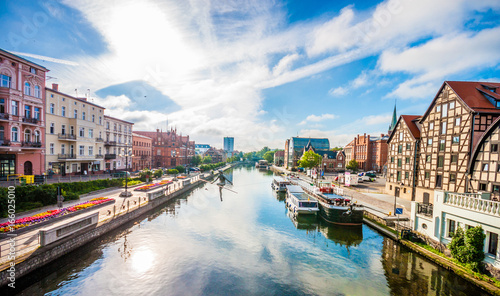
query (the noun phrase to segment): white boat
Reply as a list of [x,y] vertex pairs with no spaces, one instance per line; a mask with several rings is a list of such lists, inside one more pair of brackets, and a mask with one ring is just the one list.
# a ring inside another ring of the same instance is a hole
[[286,190],[286,186],[292,184],[288,181],[281,177],[274,177],[271,187],[277,192],[285,192]]
[[286,204],[289,209],[296,215],[303,214],[316,214],[319,210],[318,201],[310,196],[304,192],[300,186],[292,185],[287,185],[286,187],[287,193]]
[[258,160],[260,161],[256,162],[256,168],[260,169],[261,170],[267,170],[269,169],[269,165],[267,161],[265,160]]

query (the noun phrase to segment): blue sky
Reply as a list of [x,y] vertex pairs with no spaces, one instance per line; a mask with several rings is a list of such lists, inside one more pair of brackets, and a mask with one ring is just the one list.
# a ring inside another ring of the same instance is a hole
[[394,105],[397,100],[398,114],[423,114],[444,80],[473,80],[500,81],[500,0],[471,1],[461,0],[311,1],[217,1],[201,0],[179,1],[110,1],[88,0],[46,1],[14,1],[0,0],[0,28],[4,33],[0,38],[0,48],[20,54],[50,69],[47,85],[57,82],[64,93],[82,95],[88,92],[94,102],[105,106],[109,115],[135,122],[135,130],[151,130],[173,126],[199,143],[206,143],[221,147],[223,136],[235,136],[235,149],[250,151],[263,147],[283,148],[285,139],[292,136],[329,137],[332,146],[344,146],[358,134],[368,133],[375,135],[387,132]]

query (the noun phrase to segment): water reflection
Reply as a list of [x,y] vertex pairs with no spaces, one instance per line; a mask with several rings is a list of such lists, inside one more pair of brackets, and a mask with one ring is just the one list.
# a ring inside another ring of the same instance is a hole
[[[288,216],[283,202],[277,201],[270,188],[272,173],[243,167],[233,170],[234,187],[238,194],[225,192],[224,202],[220,203],[217,186],[205,186],[166,204],[163,208],[99,239],[39,271],[27,281],[19,281],[18,292],[23,291],[23,295],[267,295],[423,295],[431,294],[442,295],[474,291],[469,285],[466,289],[452,290],[454,282],[463,282],[454,275],[414,254],[406,252],[365,225],[359,228],[349,230],[325,224],[320,218],[300,217],[294,220]],[[416,285],[426,286],[419,289]]]

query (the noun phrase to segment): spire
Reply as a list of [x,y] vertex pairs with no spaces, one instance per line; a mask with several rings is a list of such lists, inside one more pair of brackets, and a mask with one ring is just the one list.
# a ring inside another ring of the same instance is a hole
[[397,118],[396,105],[396,101],[395,104],[392,118],[391,123],[389,127],[389,134],[391,134],[395,128],[397,123]]

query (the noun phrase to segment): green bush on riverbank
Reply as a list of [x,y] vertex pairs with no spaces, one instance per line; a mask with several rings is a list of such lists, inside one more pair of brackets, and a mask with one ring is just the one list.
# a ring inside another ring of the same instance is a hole
[[[94,191],[112,187],[119,187],[123,186],[124,179],[104,179],[102,180],[95,180],[84,182],[61,183],[51,184],[36,185],[16,186],[15,193],[15,209],[16,213],[26,211],[44,206],[56,204],[57,202],[57,186],[61,187],[61,191],[65,201],[78,199],[80,195]],[[7,217],[8,203],[8,189],[0,186],[0,217]]]
[[223,166],[227,164],[224,162],[218,162],[220,163],[209,164],[205,164],[200,166],[200,170],[202,171],[206,171],[218,168]]

